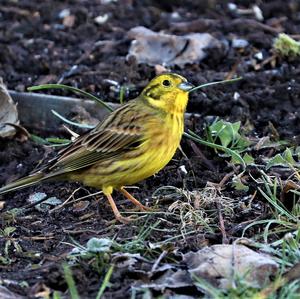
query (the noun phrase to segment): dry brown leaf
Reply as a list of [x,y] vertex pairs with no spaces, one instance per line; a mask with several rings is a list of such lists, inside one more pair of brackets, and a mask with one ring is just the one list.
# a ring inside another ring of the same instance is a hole
[[206,247],[196,252],[189,252],[183,256],[183,260],[186,264],[192,277],[199,277],[208,280],[215,285],[222,288],[227,288],[231,286],[234,277],[240,277],[249,283],[250,286],[257,287],[261,287],[270,280],[270,276],[276,275],[278,269],[278,265],[272,258],[267,255],[256,252],[243,245],[237,245],[214,245],[210,247]]
[[5,287],[0,285],[0,298],[3,299],[24,299],[26,298],[22,296],[12,292]]
[[157,65],[170,66],[176,65],[182,67],[187,64],[198,62],[207,56],[207,49],[212,48],[221,48],[222,46],[221,42],[208,33],[193,33],[183,36],[179,36],[154,32],[144,27],[140,26],[131,29],[128,34],[129,38],[133,39],[129,51],[128,58],[131,56],[135,57],[139,63],[145,63],[153,66]]
[[6,137],[13,136],[15,133],[15,128],[12,126],[5,125],[5,123],[19,124],[17,108],[9,94],[5,86],[1,77],[0,78],[0,137]]

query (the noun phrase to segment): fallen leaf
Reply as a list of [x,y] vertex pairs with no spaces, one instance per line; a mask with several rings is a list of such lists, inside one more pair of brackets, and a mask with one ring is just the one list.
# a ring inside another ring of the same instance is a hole
[[1,77],[0,78],[0,137],[4,137],[13,136],[15,133],[15,128],[12,126],[8,126],[4,124],[6,123],[19,124],[17,108],[9,94],[5,86]]
[[197,277],[207,280],[216,286],[222,288],[227,288],[232,286],[232,280],[236,277],[242,277],[251,287],[261,287],[270,280],[270,276],[275,275],[278,269],[278,265],[272,258],[267,255],[256,252],[243,245],[214,245],[210,247],[206,247],[196,252],[190,252],[183,255],[183,260],[186,264],[191,277],[196,280]]
[[50,294],[51,292],[50,288],[45,285],[45,284],[41,282],[37,282],[36,284],[31,287],[30,292],[30,298],[50,298]]
[[16,124],[6,122],[5,124],[8,126],[12,126],[16,131],[15,137],[17,141],[23,142],[27,141],[30,137],[30,135],[28,131],[23,126]]
[[294,202],[295,193],[293,192],[299,192],[300,190],[300,184],[298,184],[295,182],[291,180],[286,180],[288,181],[284,182],[283,188],[280,193],[280,200],[289,211],[291,211],[294,207],[295,203]]
[[86,210],[90,204],[90,202],[88,201],[80,201],[76,203],[73,206],[73,211],[77,213],[80,213]]
[[187,64],[197,63],[206,57],[208,48],[221,48],[222,46],[221,42],[208,33],[193,33],[182,36],[179,36],[154,32],[144,27],[140,26],[131,29],[128,33],[129,38],[133,39],[129,51],[128,58],[133,55],[139,63],[145,63],[153,66],[157,65],[170,66],[176,65],[182,67]]
[[87,251],[92,253],[96,253],[107,252],[109,251],[111,246],[112,246],[113,241],[107,238],[94,238],[96,237],[92,238],[87,242]]
[[25,297],[24,297],[12,292],[5,287],[0,285],[0,298],[3,299],[25,299]]
[[140,254],[135,254],[118,252],[112,255],[112,263],[116,265],[117,268],[125,268],[129,270],[133,269],[133,266],[139,261],[137,260],[142,260],[142,258]]
[[286,284],[297,279],[299,279],[300,275],[300,263],[297,263],[287,272],[282,276],[278,277],[275,281],[264,288],[257,294],[255,298],[263,299],[267,298],[271,298],[269,296],[273,293],[275,293],[278,289],[282,287]]
[[170,269],[166,271],[159,277],[159,278],[152,282],[148,284],[144,284],[138,285],[138,287],[143,288],[148,288],[163,292],[166,289],[173,289],[180,288],[191,287],[194,285],[192,280],[189,276],[186,270],[176,270]]

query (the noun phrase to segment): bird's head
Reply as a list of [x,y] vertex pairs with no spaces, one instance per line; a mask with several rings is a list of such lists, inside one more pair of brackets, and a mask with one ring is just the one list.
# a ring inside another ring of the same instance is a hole
[[142,99],[146,101],[146,103],[152,107],[162,111],[166,113],[184,113],[188,100],[188,96],[189,92],[194,86],[190,83],[183,77],[177,74],[171,73],[156,76],[144,89],[141,94]]

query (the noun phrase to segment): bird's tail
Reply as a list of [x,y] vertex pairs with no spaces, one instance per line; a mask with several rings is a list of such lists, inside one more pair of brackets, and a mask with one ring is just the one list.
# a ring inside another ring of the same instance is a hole
[[38,173],[33,174],[24,178],[22,178],[18,180],[0,188],[0,194],[3,194],[8,192],[13,191],[27,187],[31,186],[41,181],[45,178],[45,176],[42,172],[38,172]]

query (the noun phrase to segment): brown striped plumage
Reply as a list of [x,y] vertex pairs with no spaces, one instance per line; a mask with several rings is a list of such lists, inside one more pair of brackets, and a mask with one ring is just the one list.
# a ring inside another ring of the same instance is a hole
[[0,189],[0,194],[31,185],[43,181],[56,179],[60,180],[79,181],[86,185],[101,189],[108,199],[118,220],[126,223],[128,219],[121,216],[111,196],[113,189],[120,190],[125,196],[142,209],[146,208],[123,189],[123,185],[131,185],[152,175],[164,167],[173,156],[179,144],[183,132],[184,120],[184,113],[188,99],[188,92],[192,86],[181,76],[174,74],[164,74],[153,79],[143,91],[140,96],[111,113],[103,122],[87,133],[79,137],[70,145],[58,153],[58,156],[39,172],[11,184]]

